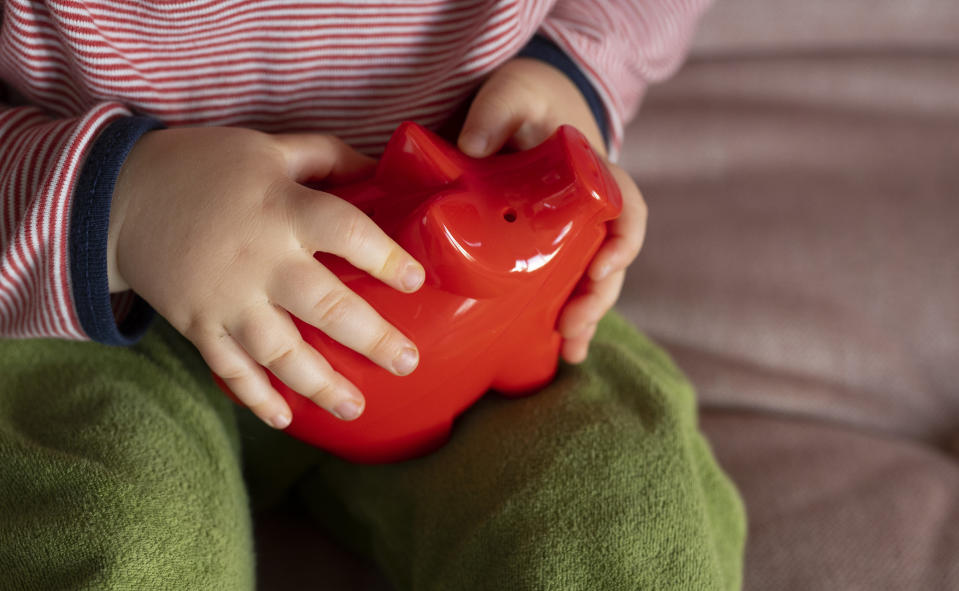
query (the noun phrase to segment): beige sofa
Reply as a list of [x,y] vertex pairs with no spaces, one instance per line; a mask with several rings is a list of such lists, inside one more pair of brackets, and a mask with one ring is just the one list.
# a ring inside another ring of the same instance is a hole
[[[667,348],[700,390],[703,426],[721,462],[745,495],[750,521],[744,588],[752,590],[959,590],[959,3],[954,0],[763,1],[720,0],[704,20],[687,65],[672,81],[652,90],[629,133],[622,160],[644,191],[651,213],[647,243],[630,275],[619,308]],[[263,589],[313,588],[321,580],[328,589],[389,589],[371,568],[282,514],[258,521]]]

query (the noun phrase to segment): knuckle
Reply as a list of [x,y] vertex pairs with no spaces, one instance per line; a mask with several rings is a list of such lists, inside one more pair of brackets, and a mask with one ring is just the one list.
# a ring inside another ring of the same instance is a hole
[[367,218],[358,211],[351,208],[343,212],[341,220],[340,235],[343,244],[345,244],[348,251],[353,252],[359,251],[363,249],[370,236],[369,226]]
[[229,362],[225,362],[215,370],[216,374],[227,383],[240,382],[248,382],[252,376],[252,372],[246,367],[240,364]]
[[330,404],[334,397],[336,389],[334,383],[329,379],[325,379],[312,389],[312,391],[306,396],[311,400],[318,405],[323,406]]
[[348,316],[350,305],[350,298],[348,294],[342,290],[331,290],[322,296],[315,304],[313,310],[313,321],[314,325],[321,329],[336,325],[344,320]]
[[638,255],[642,246],[642,238],[640,232],[632,232],[624,238],[624,258],[622,266],[624,268],[630,264]]
[[373,341],[366,352],[369,357],[383,358],[385,359],[390,357],[394,349],[393,342],[395,341],[394,332],[389,326],[384,324],[378,332],[379,334]]
[[618,300],[622,285],[622,281],[616,276],[613,281],[598,295],[598,301],[596,305],[596,308],[601,310],[604,315],[615,303]]
[[279,369],[287,365],[293,358],[296,354],[297,348],[294,344],[285,343],[275,348],[265,355],[263,365],[274,372]]
[[403,267],[402,263],[404,258],[402,251],[398,248],[394,247],[388,249],[384,254],[378,272],[373,275],[384,277],[391,273],[399,273]]
[[193,316],[187,320],[183,328],[180,332],[189,340],[198,346],[204,343],[214,342],[222,335],[206,322],[202,321],[199,317]]
[[242,359],[238,358],[228,345],[222,341],[222,337],[215,336],[203,337],[193,341],[207,365],[217,375],[226,380],[236,380],[249,377],[249,368],[244,364]]

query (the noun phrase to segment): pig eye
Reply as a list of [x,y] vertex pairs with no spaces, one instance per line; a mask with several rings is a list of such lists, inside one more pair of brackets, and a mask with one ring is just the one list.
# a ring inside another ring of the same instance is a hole
[[517,214],[514,208],[507,208],[503,213],[503,219],[507,222],[511,223],[516,221],[517,217]]

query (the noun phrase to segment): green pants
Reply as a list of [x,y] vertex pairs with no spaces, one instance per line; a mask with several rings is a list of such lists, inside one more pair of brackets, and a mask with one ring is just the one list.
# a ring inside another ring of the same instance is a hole
[[262,503],[294,494],[308,513],[357,550],[373,557],[397,589],[498,590],[739,589],[746,521],[740,499],[697,430],[695,402],[691,388],[665,354],[614,315],[603,320],[586,363],[562,368],[554,383],[535,396],[516,400],[488,396],[458,420],[449,444],[425,458],[384,466],[354,466],[260,426],[218,392],[196,351],[168,325],[159,321],[139,344],[128,349],[52,340],[0,341],[0,589],[77,589],[253,589],[255,564],[250,519],[251,496]]

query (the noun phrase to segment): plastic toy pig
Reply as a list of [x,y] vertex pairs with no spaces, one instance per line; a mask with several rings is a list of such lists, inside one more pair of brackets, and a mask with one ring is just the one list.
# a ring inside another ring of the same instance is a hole
[[454,419],[491,388],[507,395],[529,393],[549,382],[557,369],[561,338],[555,327],[561,309],[606,235],[606,222],[618,216],[622,204],[618,186],[580,132],[566,125],[535,149],[478,160],[467,157],[422,127],[404,122],[393,135],[372,179],[327,190],[357,205],[426,268],[426,282],[417,293],[403,295],[336,257],[318,253],[317,258],[419,347],[420,363],[412,374],[399,378],[336,342],[313,327],[294,319],[304,339],[363,392],[367,400],[364,414],[353,422],[341,422],[270,375],[274,387],[284,396],[294,414],[287,433],[352,461],[367,463],[398,461],[427,453],[445,443]]

